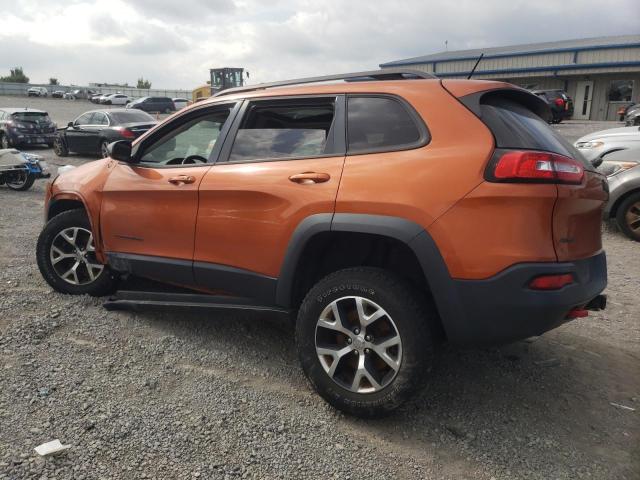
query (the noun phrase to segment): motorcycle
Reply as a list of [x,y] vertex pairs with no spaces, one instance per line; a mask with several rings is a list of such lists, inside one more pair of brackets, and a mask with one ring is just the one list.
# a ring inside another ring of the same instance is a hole
[[50,177],[47,164],[38,155],[22,152],[15,149],[0,149],[0,185],[5,185],[13,190],[22,191],[28,190],[32,186],[36,179]]

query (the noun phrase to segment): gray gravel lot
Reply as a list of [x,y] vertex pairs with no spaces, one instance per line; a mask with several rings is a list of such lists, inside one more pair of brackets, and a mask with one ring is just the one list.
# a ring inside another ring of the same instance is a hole
[[[27,193],[0,189],[0,479],[269,478],[588,479],[636,479],[640,477],[640,246],[611,230],[603,234],[609,261],[609,309],[563,326],[539,338],[499,348],[463,350],[446,347],[426,389],[388,419],[368,421],[349,418],[331,409],[310,389],[296,361],[290,325],[260,315],[108,312],[101,307],[103,299],[65,296],[53,292],[42,279],[35,263],[35,242],[42,225],[44,182],[40,181]],[[29,106],[42,101],[59,124],[92,107],[90,103],[34,99]],[[57,438],[73,447],[58,458],[41,459],[32,451],[36,445]],[[557,129],[571,140],[603,126],[568,121]],[[59,163],[82,163],[87,159],[71,157]],[[56,159],[50,150],[36,150],[48,159]],[[0,96],[0,106],[18,103]],[[631,407],[633,411],[614,406],[610,402]]]

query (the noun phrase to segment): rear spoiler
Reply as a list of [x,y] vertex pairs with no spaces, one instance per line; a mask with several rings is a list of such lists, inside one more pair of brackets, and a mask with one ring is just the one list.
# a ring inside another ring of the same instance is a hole
[[496,96],[507,98],[524,106],[542,118],[546,121],[551,119],[551,111],[547,102],[541,98],[526,90],[511,84],[503,82],[487,82],[483,81],[471,82],[467,81],[465,86],[461,81],[443,80],[442,84],[445,89],[454,96],[478,117],[481,118],[481,111],[480,106],[481,100]]

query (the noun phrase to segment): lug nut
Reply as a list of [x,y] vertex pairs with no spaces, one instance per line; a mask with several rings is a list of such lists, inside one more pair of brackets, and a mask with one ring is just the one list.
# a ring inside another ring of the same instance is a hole
[[355,355],[359,355],[359,351],[358,350],[354,350]]
[[360,329],[356,327],[354,330],[354,333],[357,335],[359,335],[360,331]]
[[364,352],[365,354],[369,354],[370,353],[370,349],[366,348],[365,348]]
[[365,340],[369,342],[372,341],[372,336],[370,335],[366,335],[365,338]]
[[352,344],[352,339],[350,338],[348,338],[347,341],[348,344]]

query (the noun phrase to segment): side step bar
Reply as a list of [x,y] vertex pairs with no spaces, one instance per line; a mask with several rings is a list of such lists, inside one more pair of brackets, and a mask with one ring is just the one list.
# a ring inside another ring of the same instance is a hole
[[157,292],[129,291],[121,290],[109,298],[103,305],[107,310],[122,310],[137,311],[165,309],[184,309],[229,310],[242,310],[259,311],[284,315],[289,315],[289,310],[271,305],[265,305],[256,303],[250,299],[235,297],[214,295],[183,293]]

